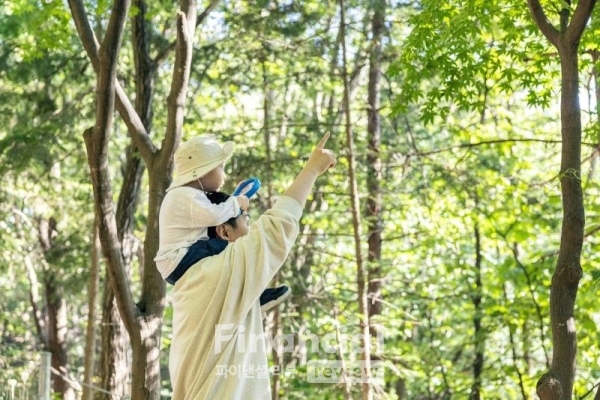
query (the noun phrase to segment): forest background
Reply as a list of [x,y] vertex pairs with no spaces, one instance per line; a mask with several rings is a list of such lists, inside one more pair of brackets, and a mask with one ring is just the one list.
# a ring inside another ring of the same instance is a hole
[[[262,213],[290,181],[322,132],[331,131],[329,143],[340,161],[328,178],[319,180],[302,219],[300,238],[276,281],[291,285],[294,295],[264,321],[273,334],[293,334],[297,339],[292,352],[271,355],[270,363],[287,372],[271,376],[275,398],[523,399],[540,398],[600,398],[600,338],[598,230],[599,145],[597,65],[598,41],[596,1],[483,1],[479,0],[363,1],[142,1],[14,0],[0,5],[0,168],[3,178],[0,207],[0,384],[15,380],[25,387],[35,385],[41,349],[52,352],[53,392],[60,398],[170,398],[167,361],[171,332],[170,294],[151,261],[157,249],[157,211],[172,174],[172,155],[181,140],[206,132],[237,143],[234,159],[226,165],[229,192],[242,179],[257,175],[264,184],[250,211],[253,219]],[[385,363],[384,385],[314,384],[306,382],[307,362],[325,359],[350,361],[361,359]],[[383,345],[356,355],[345,338],[367,332],[384,335]],[[334,353],[299,346],[310,336],[333,338]]]

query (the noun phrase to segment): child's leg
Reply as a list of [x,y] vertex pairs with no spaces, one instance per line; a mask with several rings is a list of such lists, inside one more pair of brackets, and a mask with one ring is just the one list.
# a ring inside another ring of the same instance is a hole
[[206,240],[199,240],[190,247],[184,257],[180,262],[175,269],[166,279],[167,283],[174,284],[185,274],[190,267],[202,259],[214,255],[218,254],[223,251],[229,242],[221,239],[210,239]]
[[260,299],[261,311],[264,312],[275,306],[280,303],[288,297],[291,293],[291,289],[285,285],[283,285],[276,288],[268,288],[261,294]]

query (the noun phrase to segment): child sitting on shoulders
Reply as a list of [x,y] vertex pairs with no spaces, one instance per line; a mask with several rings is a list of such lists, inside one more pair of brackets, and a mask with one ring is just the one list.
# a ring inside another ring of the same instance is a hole
[[[212,204],[205,194],[218,191],[225,182],[224,164],[233,155],[233,142],[227,142],[222,145],[211,135],[195,137],[181,144],[175,154],[175,163],[176,177],[168,189],[160,208],[159,221],[159,249],[155,260],[158,270],[167,282],[174,285],[192,266],[202,259],[219,253],[224,250],[229,242],[219,239],[208,239],[208,228],[222,224],[246,211],[249,205],[249,198],[243,194],[231,197],[221,204]],[[284,285],[276,288],[266,288],[260,298],[261,309],[263,312],[275,306],[289,296],[291,292],[288,286]]]

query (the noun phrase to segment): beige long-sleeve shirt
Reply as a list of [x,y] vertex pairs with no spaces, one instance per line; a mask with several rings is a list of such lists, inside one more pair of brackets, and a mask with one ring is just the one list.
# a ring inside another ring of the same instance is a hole
[[299,226],[298,222],[302,214],[302,206],[290,197],[280,197],[273,207],[252,224],[249,233],[230,244],[222,253],[202,260],[190,268],[187,272],[174,286],[173,301],[173,334],[170,352],[169,367],[174,391],[172,400],[253,399],[271,399],[266,346],[259,300],[260,295],[283,264],[298,234]]

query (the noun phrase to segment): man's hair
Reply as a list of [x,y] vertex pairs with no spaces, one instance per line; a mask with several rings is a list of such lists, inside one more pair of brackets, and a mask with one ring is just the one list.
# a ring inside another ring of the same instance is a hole
[[[226,201],[231,197],[229,194],[222,192],[206,192],[206,195],[210,202],[214,204],[218,204],[222,203]],[[208,227],[208,237],[212,239],[218,237],[216,233],[216,227],[212,226],[213,227]],[[234,228],[237,228],[237,217],[233,217],[224,223],[228,224]]]

